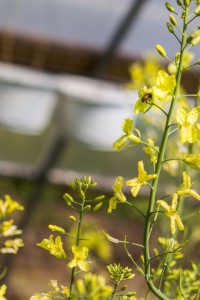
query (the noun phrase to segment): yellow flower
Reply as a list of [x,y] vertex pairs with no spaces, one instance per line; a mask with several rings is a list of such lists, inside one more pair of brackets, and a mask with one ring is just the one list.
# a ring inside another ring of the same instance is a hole
[[192,168],[195,169],[200,169],[200,154],[187,154],[185,155],[184,156],[183,161]]
[[189,188],[192,186],[192,185],[190,176],[185,172],[183,172],[183,182],[179,187],[177,191],[177,194],[180,196],[191,196],[200,201],[200,195],[194,190]]
[[179,230],[184,230],[184,226],[181,220],[179,215],[178,214],[177,206],[178,204],[178,196],[175,192],[172,199],[172,203],[170,207],[164,200],[158,200],[157,203],[159,208],[160,206],[166,211],[164,212],[167,217],[170,218],[170,223],[171,233],[174,234],[176,230],[176,223],[177,223]]
[[140,113],[144,113],[150,108],[151,104],[153,101],[153,95],[152,88],[148,88],[145,86],[139,90],[138,95],[139,98],[135,104],[134,108],[134,112],[136,115]]
[[55,242],[54,243],[53,236],[54,235],[50,235],[49,239],[43,239],[43,242],[36,244],[40,247],[50,252],[50,254],[51,254],[59,259],[65,260],[66,258],[66,254],[63,248],[63,244],[60,236],[58,236],[55,238]]
[[138,177],[128,181],[126,183],[127,186],[131,186],[131,192],[134,198],[135,197],[136,197],[141,187],[147,184],[147,181],[154,179],[157,175],[156,174],[148,175],[147,176],[147,172],[144,170],[144,166],[143,161],[139,161],[138,164]]
[[159,147],[155,146],[154,145],[154,141],[150,139],[148,139],[147,142],[148,142],[148,146],[143,148],[144,151],[150,159],[151,164],[152,163],[156,163],[157,162]]
[[74,257],[72,261],[68,263],[68,266],[71,268],[77,267],[77,266],[83,271],[87,271],[89,270],[89,266],[87,261],[86,260],[86,259],[88,255],[88,248],[86,247],[79,247],[74,245],[73,247],[72,245],[72,251],[74,255]]
[[167,74],[164,70],[160,70],[157,77],[156,84],[157,85],[152,88],[153,91],[154,99],[161,100],[171,100],[171,97],[169,97],[173,92],[176,85],[176,82],[175,75],[171,75]]
[[111,213],[114,208],[115,210],[118,202],[124,203],[126,200],[126,198],[122,191],[123,181],[123,177],[119,176],[116,179],[114,187],[112,188],[114,193],[113,197],[109,200],[109,204],[108,213]]
[[182,107],[177,109],[177,115],[176,117],[177,121],[180,131],[180,139],[183,144],[186,142],[192,143],[196,142],[200,140],[200,124],[196,123],[199,121],[200,117],[200,109],[199,107],[195,107],[191,110],[190,111],[186,108],[185,108]]
[[[113,147],[114,149],[119,151],[120,150],[123,148],[126,143],[127,140],[137,143],[140,143],[140,131],[133,127],[134,123],[134,121],[129,118],[128,118],[124,120],[122,124],[122,128],[125,134],[116,141],[114,142]],[[137,132],[137,136],[132,132],[135,131]]]
[[1,248],[0,252],[4,254],[7,253],[17,254],[17,253],[19,249],[19,248],[24,246],[23,241],[22,239],[17,238],[13,240],[7,240],[4,242],[4,246],[5,247]]

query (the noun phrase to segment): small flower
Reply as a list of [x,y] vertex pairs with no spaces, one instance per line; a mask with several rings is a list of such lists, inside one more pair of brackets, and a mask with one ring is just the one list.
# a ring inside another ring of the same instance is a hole
[[126,183],[127,186],[131,186],[131,192],[134,198],[135,197],[136,197],[141,187],[147,184],[147,181],[154,179],[157,175],[156,174],[148,175],[147,176],[147,172],[144,170],[144,166],[143,161],[139,161],[138,164],[138,177],[128,181]]
[[200,140],[200,125],[196,122],[198,122],[200,118],[200,114],[199,109],[198,107],[195,107],[191,110],[190,111],[186,108],[185,108],[182,107],[177,109],[177,113],[176,117],[177,121],[180,131],[180,139],[183,144],[186,142],[192,143],[196,142]]
[[185,155],[184,156],[183,161],[189,166],[194,169],[200,169],[200,154],[187,154]]
[[66,258],[66,254],[63,248],[63,244],[60,236],[58,236],[55,238],[55,242],[54,243],[53,236],[54,235],[50,235],[49,239],[43,239],[43,242],[36,244],[40,247],[50,252],[50,254],[51,254],[59,259],[65,260]]
[[17,238],[12,240],[10,239],[11,240],[6,240],[4,243],[4,247],[0,249],[0,252],[4,254],[6,253],[17,254],[17,253],[19,249],[19,248],[24,246],[23,241],[22,239]]
[[24,210],[24,207],[21,205],[16,201],[12,199],[9,195],[5,195],[5,200],[1,200],[0,198],[0,218],[3,218],[8,216],[13,212],[16,210]]
[[172,203],[170,207],[164,200],[158,200],[157,203],[159,208],[160,206],[166,211],[164,212],[167,217],[170,218],[170,223],[171,233],[174,234],[176,230],[176,223],[177,223],[179,230],[184,230],[184,226],[182,222],[178,213],[177,207],[178,203],[178,196],[175,192],[172,199]]
[[13,221],[14,222],[11,218],[11,220],[5,221],[4,220],[0,226],[0,234],[1,232],[3,236],[7,236],[18,235],[22,233],[22,230],[19,230],[16,225],[13,225]]
[[192,185],[190,176],[185,172],[183,172],[183,182],[179,187],[177,191],[177,194],[180,196],[191,196],[200,201],[200,195],[194,190],[189,188],[192,186]]
[[[133,127],[134,123],[134,121],[129,118],[128,118],[124,120],[122,124],[122,128],[125,134],[116,141],[114,142],[113,147],[114,149],[119,151],[123,148],[127,141],[127,140],[131,141],[135,143],[140,143],[140,131]],[[137,136],[132,132],[135,131],[137,132]]]
[[154,141],[150,139],[148,139],[147,142],[148,142],[148,146],[143,148],[144,151],[150,159],[151,164],[152,163],[156,163],[157,162],[159,147],[155,146],[154,145]]
[[122,203],[126,202],[126,198],[122,191],[123,181],[123,177],[119,176],[116,179],[114,187],[112,189],[114,193],[113,197],[109,200],[109,204],[108,213],[111,213],[113,209],[116,209],[117,203]]
[[74,257],[72,261],[68,263],[68,266],[71,268],[79,267],[82,271],[87,271],[89,270],[89,266],[87,261],[86,261],[88,254],[88,249],[89,248],[85,247],[72,246],[72,251],[74,255]]
[[145,86],[139,90],[138,95],[139,98],[135,104],[134,108],[134,112],[136,115],[140,113],[145,113],[150,107],[153,100],[152,88],[148,88]]
[[171,100],[171,97],[169,97],[173,92],[176,85],[176,82],[175,75],[171,75],[167,74],[164,70],[160,70],[158,73],[156,84],[157,85],[152,88],[153,91],[154,99],[161,100]]

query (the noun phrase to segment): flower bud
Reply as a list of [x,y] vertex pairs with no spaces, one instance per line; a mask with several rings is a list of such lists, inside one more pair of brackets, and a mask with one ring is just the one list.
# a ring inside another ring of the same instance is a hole
[[168,22],[167,23],[167,27],[170,33],[174,33],[174,29],[172,25]]
[[74,201],[72,197],[67,193],[66,192],[63,196],[63,198],[65,202],[68,206],[71,206],[71,203]]
[[98,196],[93,200],[96,202],[103,200],[105,197],[105,195],[100,195],[102,196]]
[[184,4],[185,6],[189,6],[191,1],[192,0],[184,0]]
[[190,45],[191,44],[192,46],[196,46],[200,41],[200,36],[199,36],[195,38],[191,41]]
[[84,208],[84,212],[86,212],[90,211],[91,207],[91,205],[86,205]]
[[167,9],[171,12],[175,12],[175,10],[171,4],[167,2],[166,1],[165,5]]
[[76,222],[76,220],[75,216],[71,215],[69,218],[71,221]]
[[102,202],[98,203],[95,207],[94,205],[93,211],[95,212],[98,211],[101,207],[103,203],[104,202]]
[[198,16],[200,16],[200,6],[199,6],[195,9],[194,13]]
[[180,6],[182,6],[182,1],[181,0],[177,0],[177,4]]
[[166,57],[167,54],[166,53],[165,49],[159,44],[158,43],[155,47],[158,52],[161,56]]
[[172,24],[172,25],[177,26],[177,22],[175,17],[172,15],[169,16],[169,17]]
[[192,41],[194,37],[194,35],[192,33],[189,37],[188,35],[187,42],[189,45]]

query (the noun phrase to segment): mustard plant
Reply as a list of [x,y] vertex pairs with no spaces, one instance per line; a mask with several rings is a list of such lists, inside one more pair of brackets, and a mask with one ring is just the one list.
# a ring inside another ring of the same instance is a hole
[[[24,210],[24,207],[16,201],[12,199],[9,195],[5,195],[5,199],[0,199],[0,241],[1,239],[0,248],[0,253],[3,254],[9,254],[7,255],[13,254],[17,254],[19,249],[20,248],[24,246],[22,238],[17,237],[22,234],[22,230],[18,229],[17,225],[14,224],[14,220],[10,216],[16,211],[20,211]],[[6,296],[5,296],[7,288],[7,287],[4,282],[0,287],[0,299],[2,300],[6,300]],[[5,276],[6,276],[7,270],[7,266],[5,265],[1,265],[0,267],[1,269],[0,279],[2,282]]]
[[[190,267],[184,267],[183,261],[184,251],[188,244],[185,232],[185,220],[199,214],[199,210],[195,209],[191,214],[187,214],[187,202],[200,201],[200,195],[193,185],[194,170],[199,177],[200,159],[199,149],[200,133],[200,109],[199,105],[200,97],[199,87],[193,93],[187,94],[182,85],[182,75],[193,67],[200,65],[199,59],[193,62],[194,56],[190,50],[200,43],[200,27],[198,23],[200,14],[200,0],[174,0],[172,4],[168,2],[164,3],[169,13],[169,20],[166,27],[169,32],[176,40],[180,50],[171,59],[162,45],[158,44],[155,47],[159,55],[168,62],[168,68],[160,68],[160,64],[156,61],[146,62],[144,66],[137,64],[132,65],[130,69],[132,82],[128,84],[129,88],[139,88],[138,99],[134,105],[134,115],[140,115],[140,121],[147,115],[155,122],[153,112],[160,116],[156,122],[160,122],[159,137],[155,139],[152,135],[148,136],[148,130],[143,134],[134,118],[127,118],[123,121],[122,128],[123,134],[113,145],[115,150],[120,151],[126,148],[142,146],[145,158],[139,160],[136,167],[138,175],[128,180],[118,176],[112,189],[114,195],[109,199],[108,212],[110,214],[124,204],[137,211],[143,221],[143,226],[141,230],[143,236],[141,244],[126,238],[121,240],[104,231],[105,238],[116,245],[122,245],[134,269],[146,282],[147,290],[142,299],[148,299],[152,296],[165,300],[176,299],[189,299],[196,300],[200,299],[200,262],[191,261]],[[72,257],[65,252],[60,235],[54,239],[53,235],[38,244],[58,259],[63,260],[71,270],[71,279],[67,286],[59,287],[56,280],[50,282],[52,290],[46,293],[35,293],[29,300],[74,299],[137,299],[135,292],[126,291],[127,286],[122,282],[134,277],[131,267],[123,267],[117,262],[106,267],[110,278],[110,285],[106,284],[105,278],[100,275],[88,273],[89,267],[88,259],[89,249],[81,243],[86,239],[81,233],[85,214],[101,208],[104,195],[88,201],[86,194],[87,190],[95,186],[96,182],[90,178],[76,179],[72,186],[79,196],[79,202],[67,193],[64,196],[65,203],[75,211],[76,215],[73,215],[69,218],[77,224],[77,228],[73,237],[74,243],[71,248]],[[167,195],[161,181],[163,174],[167,177],[167,170],[170,176],[175,176],[173,189]],[[63,235],[69,235],[63,228],[54,225],[49,225],[51,230]],[[123,191],[124,182],[130,188],[131,200]],[[135,246],[139,249],[142,258],[139,262],[134,255]],[[137,201],[144,201],[148,200],[147,208],[141,208]],[[139,197],[141,190],[145,185],[147,192],[146,196]],[[79,271],[83,271],[86,275],[79,279]],[[155,243],[155,234],[160,235]],[[153,75],[144,76],[143,67],[147,74]],[[165,227],[163,233],[161,227]]]

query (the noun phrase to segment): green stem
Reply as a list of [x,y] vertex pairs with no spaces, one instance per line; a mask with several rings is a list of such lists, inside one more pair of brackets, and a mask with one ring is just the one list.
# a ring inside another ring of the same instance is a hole
[[116,294],[118,285],[119,284],[115,283],[114,288],[114,290],[112,294],[111,300],[113,300]]
[[[79,246],[81,238],[80,236],[82,223],[84,210],[85,201],[85,197],[83,197],[82,200],[81,206],[81,210],[79,212],[79,219],[77,231],[76,240],[76,246]],[[76,267],[72,268],[71,276],[70,287],[70,294],[71,296],[71,292],[73,288],[76,274]],[[71,299],[71,297],[70,295],[69,300]]]
[[144,252],[145,274],[146,280],[149,287],[152,292],[160,299],[169,300],[169,298],[162,293],[154,284],[151,278],[150,257],[150,247],[149,243],[151,228],[151,216],[154,209],[156,198],[157,188],[162,167],[163,160],[168,139],[170,127],[172,122],[172,118],[175,106],[177,101],[182,72],[182,66],[183,54],[186,43],[186,34],[187,24],[188,6],[185,9],[185,15],[183,27],[183,34],[181,44],[179,65],[176,77],[176,85],[172,99],[171,105],[169,109],[168,115],[167,117],[164,131],[157,163],[156,167],[156,171],[157,177],[153,181],[150,197],[149,205],[148,207],[146,219],[144,237]]

